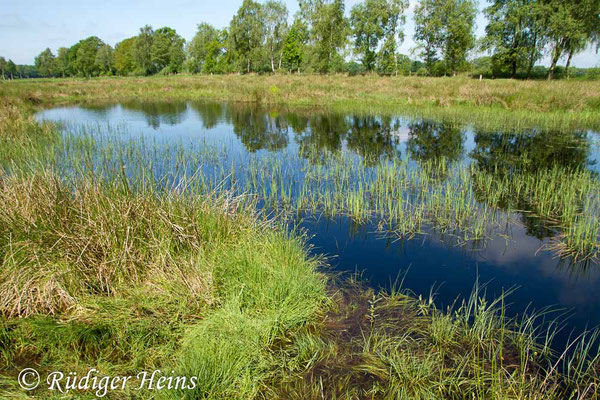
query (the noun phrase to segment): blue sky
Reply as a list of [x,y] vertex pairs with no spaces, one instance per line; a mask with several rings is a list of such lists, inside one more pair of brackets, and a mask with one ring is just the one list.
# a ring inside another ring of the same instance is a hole
[[[89,36],[96,35],[113,46],[120,40],[135,35],[141,26],[149,24],[156,28],[167,26],[174,27],[187,41],[193,37],[197,23],[208,22],[218,27],[226,27],[243,0],[218,0],[214,1],[198,0],[103,0],[99,1],[79,0],[15,0],[5,2],[0,9],[0,56],[11,59],[18,64],[32,64],[35,56],[49,46],[55,54],[58,47],[68,47],[80,40]],[[414,46],[412,39],[414,28],[412,21],[412,11],[416,2],[412,1],[407,16],[407,22],[404,28],[405,40],[400,50],[407,55]],[[582,67],[591,67],[600,65],[600,55],[591,49],[574,57],[574,65]],[[297,0],[284,0],[288,7],[291,18],[298,9]],[[480,37],[485,29],[485,19],[479,14],[477,22],[477,32]],[[346,0],[347,11],[360,0]]]

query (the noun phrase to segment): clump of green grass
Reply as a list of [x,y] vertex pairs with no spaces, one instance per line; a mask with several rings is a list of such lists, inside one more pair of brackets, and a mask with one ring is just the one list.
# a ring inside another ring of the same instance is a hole
[[[25,367],[37,366],[42,372],[58,369],[83,372],[86,366],[95,366],[104,373],[133,374],[142,369],[170,368],[203,377],[203,384],[214,383],[213,396],[229,393],[250,393],[243,376],[252,375],[254,393],[272,366],[268,347],[275,342],[283,343],[315,316],[326,301],[324,276],[316,271],[320,260],[307,257],[302,239],[273,227],[271,222],[263,221],[235,198],[200,196],[181,190],[181,186],[157,189],[153,184],[133,193],[123,180],[97,182],[83,176],[65,181],[48,172],[29,175],[0,176],[0,244],[1,254],[0,293],[2,370],[10,375]],[[238,379],[230,381],[218,361],[233,355],[248,354],[259,364],[266,365],[262,375],[253,368],[231,371]],[[220,323],[226,320],[234,327],[241,323],[255,325],[258,329],[241,331],[235,336]],[[202,332],[211,332],[214,347],[206,342]]]
[[[0,164],[4,169],[9,168],[13,165],[27,159],[35,158],[40,159],[44,156],[52,153],[48,148],[53,146],[59,141],[60,137],[57,129],[51,123],[38,124],[26,105],[23,101],[13,98],[0,96],[0,150]],[[47,158],[42,161],[49,161]]]

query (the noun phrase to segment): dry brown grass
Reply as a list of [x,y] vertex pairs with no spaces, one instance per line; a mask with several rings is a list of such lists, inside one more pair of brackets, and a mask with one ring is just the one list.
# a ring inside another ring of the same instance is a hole
[[203,249],[213,240],[214,232],[198,230],[198,220],[214,219],[211,214],[223,215],[215,220],[227,240],[227,230],[235,231],[233,224],[223,213],[216,213],[210,202],[185,200],[176,196],[158,200],[150,193],[131,195],[116,189],[109,190],[88,180],[81,180],[73,187],[58,180],[56,176],[47,173],[25,178],[0,176],[0,241],[4,254],[0,274],[0,312],[6,316],[26,316],[34,314],[57,315],[74,307],[82,297],[93,295],[110,296],[123,296],[132,288],[143,288],[147,295],[187,299],[189,307],[200,308],[213,303],[213,283],[210,266],[202,261]]

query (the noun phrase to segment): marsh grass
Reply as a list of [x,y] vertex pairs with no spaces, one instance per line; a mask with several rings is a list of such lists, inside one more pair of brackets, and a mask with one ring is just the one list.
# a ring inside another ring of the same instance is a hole
[[[1,176],[0,247],[3,253],[0,281],[2,328],[2,369],[16,370],[32,363],[47,368],[82,371],[81,365],[98,365],[106,373],[133,373],[141,368],[169,367],[203,377],[197,395],[223,397],[237,393],[243,398],[257,392],[270,365],[267,350],[273,341],[289,335],[312,319],[326,302],[324,276],[315,271],[320,260],[308,258],[302,239],[258,219],[252,211],[233,197],[194,196],[178,187],[130,191],[129,186],[118,180],[95,183],[82,177],[66,182],[49,173],[27,177]],[[251,362],[229,370],[223,360],[247,354]],[[255,362],[266,368],[262,373]],[[226,371],[236,378],[229,380]]]
[[[302,234],[255,211],[262,204],[271,204],[273,210],[347,215],[359,222],[375,217],[385,219],[403,234],[420,231],[423,223],[439,224],[441,230],[462,232],[469,237],[483,235],[484,226],[471,221],[491,215],[477,202],[471,181],[474,170],[427,163],[414,172],[401,159],[368,167],[343,155],[324,163],[307,163],[302,166],[304,184],[288,179],[297,165],[275,157],[252,161],[247,168],[240,168],[220,147],[177,143],[166,146],[148,140],[124,141],[122,127],[111,127],[112,135],[95,135],[99,127],[86,127],[70,136],[50,125],[38,127],[18,103],[16,109],[2,110],[2,145],[17,155],[17,143],[24,143],[24,157],[3,160],[0,190],[0,395],[5,398],[30,398],[15,383],[19,369],[34,366],[42,373],[58,370],[83,373],[92,366],[103,374],[126,375],[157,368],[200,377],[196,391],[112,391],[109,398],[280,398],[284,399],[327,398],[592,399],[598,397],[599,377],[598,333],[585,333],[571,340],[563,354],[551,352],[556,323],[543,330],[538,322],[546,314],[530,315],[519,320],[506,319],[506,296],[490,301],[478,285],[469,298],[443,311],[436,308],[432,297],[421,298],[395,287],[392,291],[377,293],[360,285],[358,277],[334,287],[322,270],[324,260],[310,256]],[[562,194],[547,192],[538,207],[555,220],[580,213],[562,210],[566,199],[581,201],[583,194],[574,187]],[[40,398],[65,398],[39,388],[30,395]],[[591,176],[574,180],[590,190]],[[51,145],[39,146],[37,140],[48,137]],[[94,399],[91,391],[72,395]],[[533,182],[521,194],[536,190]]]
[[125,127],[93,124],[67,128],[62,140],[62,146],[55,154],[55,167],[61,176],[77,173],[90,173],[112,179],[126,176],[133,190],[143,182],[159,187],[192,177],[193,189],[199,193],[230,192],[256,202],[260,209],[282,216],[311,218],[323,216],[328,218],[345,217],[359,225],[373,224],[378,231],[395,237],[408,237],[433,232],[463,244],[480,243],[501,234],[507,225],[515,222],[516,213],[523,213],[554,231],[554,237],[546,249],[576,261],[597,259],[599,247],[600,186],[594,172],[582,169],[566,169],[555,166],[549,169],[501,174],[481,169],[473,163],[452,162],[444,158],[422,161],[415,165],[409,160],[395,155],[384,157],[373,163],[349,152],[325,153],[302,147],[296,152],[288,149],[275,153],[248,154],[242,151],[233,151],[225,144],[210,144],[203,141],[185,142],[178,140],[156,142],[156,137],[132,136]]
[[318,107],[347,113],[396,114],[442,119],[450,122],[472,124],[482,128],[512,128],[593,129],[600,130],[600,84],[594,81],[586,82],[565,80],[548,82],[544,81],[490,80],[480,81],[463,77],[451,78],[404,77],[288,75],[258,76],[254,75],[202,76],[180,76],[166,77],[129,78],[63,79],[18,80],[0,85],[0,97],[17,97],[32,105],[86,102],[140,100],[200,100],[205,99],[250,102],[282,107]]
[[[28,158],[35,158],[40,159],[48,154],[47,147],[53,146],[60,140],[60,136],[57,130],[50,123],[40,124],[37,123],[28,106],[22,101],[18,99],[6,97],[0,97],[0,147],[2,150],[0,153],[0,165],[7,166],[14,163],[19,163]],[[50,162],[52,160],[44,159],[44,161]]]
[[547,170],[507,175],[493,175],[483,171],[473,175],[473,184],[478,194],[487,202],[493,205],[502,203],[514,209],[526,209],[543,224],[561,231],[548,246],[560,256],[573,258],[574,260],[597,259],[600,251],[600,227],[598,218],[600,214],[600,183],[596,175],[588,170],[572,170],[556,167]]
[[[485,299],[485,287],[477,284],[469,297],[443,311],[436,308],[432,297],[420,298],[397,287],[388,292],[376,293],[361,286],[361,278],[345,282],[334,295],[335,305],[324,320],[324,332],[318,339],[306,337],[291,348],[295,355],[304,357],[306,364],[274,379],[276,397],[303,399],[331,398],[424,399],[456,398],[501,399],[511,398],[526,399],[596,398],[598,391],[598,353],[597,332],[587,332],[569,344],[572,351],[555,355],[549,347],[558,325],[546,310],[516,321],[505,317],[509,292],[491,301]],[[545,325],[541,320],[550,318]],[[558,370],[571,371],[563,374]]]

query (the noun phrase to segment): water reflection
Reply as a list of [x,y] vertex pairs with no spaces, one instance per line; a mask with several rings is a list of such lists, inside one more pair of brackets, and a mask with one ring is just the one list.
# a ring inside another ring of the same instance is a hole
[[408,152],[411,158],[418,161],[426,161],[437,160],[444,158],[450,161],[456,161],[462,158],[464,153],[464,144],[465,136],[459,127],[446,123],[427,120],[422,120],[409,123],[409,137],[407,145]]
[[[478,170],[484,173],[497,185],[501,185],[501,181],[507,178],[513,180],[518,179],[516,175],[531,174],[554,168],[559,168],[566,171],[573,171],[593,167],[596,162],[591,159],[591,143],[586,132],[580,131],[561,132],[557,131],[540,131],[532,129],[519,132],[488,132],[476,130],[474,136],[475,147],[470,151],[469,156],[476,165]],[[556,235],[557,231],[552,225],[536,216],[536,205],[531,203],[532,194],[521,190],[518,196],[502,196],[496,199],[490,199],[486,192],[479,192],[480,201],[484,201],[490,205],[503,210],[522,210],[519,214],[522,223],[526,228],[528,235],[541,239],[549,238]]]
[[295,130],[295,140],[300,145],[299,150],[299,156],[303,158],[308,158],[315,162],[322,162],[328,156],[332,154],[337,154],[342,148],[342,143],[348,129],[347,121],[344,115],[337,114],[319,114],[306,117],[296,114],[295,119],[302,122],[304,129],[300,130]]
[[286,119],[277,114],[271,115],[255,107],[239,106],[234,105],[226,108],[226,121],[232,125],[235,133],[241,142],[249,152],[255,152],[262,149],[273,151],[279,150],[288,146],[288,125]]
[[488,132],[476,131],[474,138],[476,146],[468,155],[477,162],[478,167],[494,174],[511,174],[517,172],[530,172],[557,167],[573,170],[592,166],[596,162],[590,160],[591,144],[585,131],[572,131],[568,132],[528,130],[515,133],[507,132]]
[[157,130],[162,124],[167,125],[175,125],[181,123],[183,115],[187,110],[187,106],[185,103],[177,102],[149,102],[134,101],[130,102],[121,103],[122,107],[127,110],[141,113],[145,116],[147,124]]
[[223,121],[225,113],[225,105],[221,103],[204,103],[190,102],[189,105],[190,109],[197,114],[202,125],[204,129],[211,129],[217,126],[221,122]]

